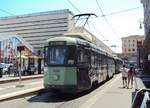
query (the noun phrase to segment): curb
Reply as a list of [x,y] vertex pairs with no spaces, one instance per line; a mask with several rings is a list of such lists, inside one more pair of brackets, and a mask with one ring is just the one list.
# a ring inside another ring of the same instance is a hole
[[26,95],[35,93],[39,91],[40,90],[44,89],[44,88],[42,85],[41,87],[37,87],[29,89],[19,91],[11,93],[5,94],[0,96],[0,102],[11,99],[14,99],[18,97]]
[[[38,75],[40,76],[32,76],[22,77],[21,80],[27,80],[34,79],[43,78],[43,75]],[[0,81],[0,84],[11,82],[14,82],[19,81],[19,77],[12,79],[5,79]]]

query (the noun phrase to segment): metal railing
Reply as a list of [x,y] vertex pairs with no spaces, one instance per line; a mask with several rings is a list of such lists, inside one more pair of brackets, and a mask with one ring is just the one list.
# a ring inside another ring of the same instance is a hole
[[132,108],[150,108],[150,95],[149,97],[150,93],[150,89],[141,89],[137,91],[134,97],[132,104]]

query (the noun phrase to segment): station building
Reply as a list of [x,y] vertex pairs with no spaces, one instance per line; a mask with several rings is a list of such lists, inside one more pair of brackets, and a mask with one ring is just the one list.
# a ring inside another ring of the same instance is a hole
[[[33,47],[29,44],[21,37],[17,35],[5,34],[0,34],[0,63],[6,66],[6,65],[10,65],[10,63],[12,67],[18,71],[20,69],[22,69],[22,73],[25,70],[31,70],[31,67],[35,67],[33,59],[34,55],[34,51]],[[22,48],[22,51],[20,51],[20,48]]]
[[33,47],[26,42],[19,36],[16,35],[0,34],[0,62],[3,63],[13,63],[13,60],[17,58],[19,55],[17,48],[20,46],[24,46],[24,52],[23,50],[22,55],[27,56],[31,56],[33,53],[34,52]]

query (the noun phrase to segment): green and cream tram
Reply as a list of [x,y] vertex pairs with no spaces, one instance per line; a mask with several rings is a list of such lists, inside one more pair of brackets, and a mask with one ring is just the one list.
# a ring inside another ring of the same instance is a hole
[[115,72],[115,67],[114,58],[110,56],[105,52],[100,49],[93,44],[85,40],[73,37],[65,36],[61,36],[63,37],[56,37],[48,39],[48,40],[44,48],[44,66],[45,64],[44,71],[44,86],[45,88],[53,91],[58,90],[61,92],[66,93],[75,93],[83,91],[91,88],[94,83],[99,83],[104,81],[111,77],[112,77]]

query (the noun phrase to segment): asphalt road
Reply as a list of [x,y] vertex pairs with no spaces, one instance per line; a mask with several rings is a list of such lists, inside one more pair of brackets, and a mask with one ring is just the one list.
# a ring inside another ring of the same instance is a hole
[[[46,92],[42,92],[38,94],[21,98],[7,101],[1,102],[0,105],[1,108],[99,108],[100,106],[97,104],[101,101],[100,99],[104,96],[108,94],[108,93],[113,96],[112,98],[114,98],[112,102],[109,103],[111,103],[115,102],[115,97],[116,93],[117,95],[119,92],[117,92],[114,94],[112,91],[113,95],[109,92],[112,90],[110,90],[112,86],[119,82],[120,85],[120,75],[116,75],[114,78],[103,84],[98,86],[98,87],[91,89],[93,90],[86,91],[82,93],[80,93],[76,95],[55,94],[54,93]],[[115,108],[113,107],[107,107],[107,104],[109,104],[108,99],[110,97],[106,98],[104,99],[106,100],[102,100],[104,104],[101,107],[102,108]],[[127,107],[121,107],[124,108],[130,108],[129,106],[131,105],[130,101],[126,104],[128,104]],[[123,90],[126,92],[128,92],[128,90],[122,89]],[[127,99],[132,97],[128,96],[126,100],[128,101]],[[124,95],[120,92],[119,96],[120,95]],[[97,106],[93,107],[94,103]],[[118,107],[114,107],[116,108],[120,108],[120,106]],[[113,104],[117,104],[119,103],[115,103]],[[130,100],[132,99],[128,99]],[[121,85],[120,86],[121,88]]]

